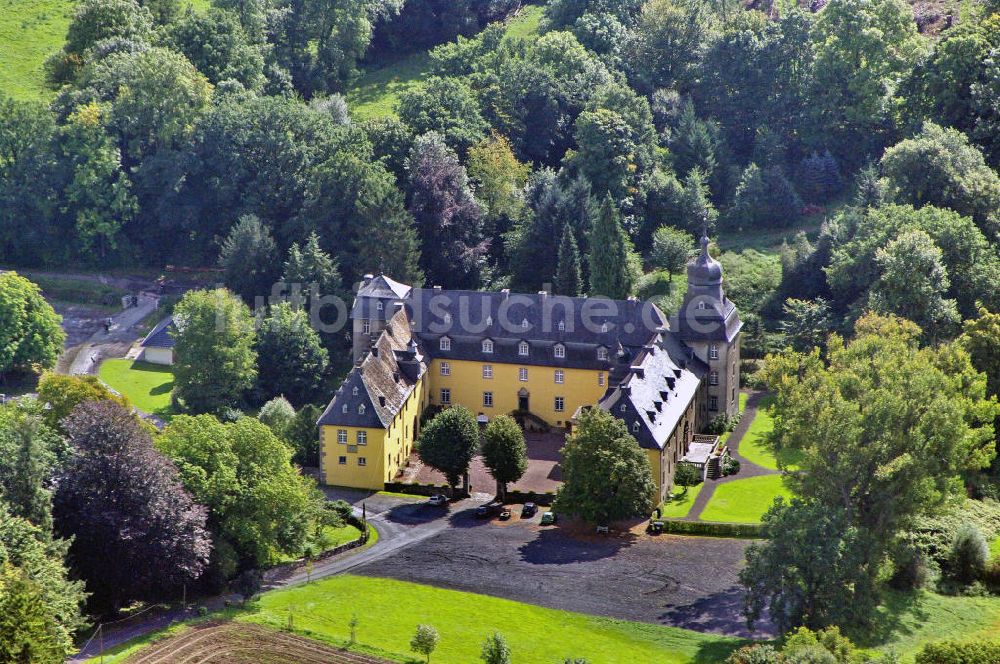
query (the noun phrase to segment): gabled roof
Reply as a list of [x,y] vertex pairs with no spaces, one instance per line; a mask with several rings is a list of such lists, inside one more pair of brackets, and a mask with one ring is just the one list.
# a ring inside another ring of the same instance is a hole
[[[646,347],[632,360],[627,375],[603,397],[598,406],[623,420],[642,448],[662,450],[696,395],[701,384],[706,367],[670,333],[659,336],[657,342]],[[638,432],[633,426],[639,423]]]
[[[327,425],[378,428],[388,428],[426,370],[427,364],[422,350],[411,334],[409,321],[405,310],[400,309],[388,322],[386,327],[373,345],[372,349],[359,366],[352,370],[318,421],[321,426]],[[364,405],[364,413],[358,413],[358,407]]]
[[[376,276],[366,275],[365,279],[360,286],[352,306],[351,319],[364,319],[387,320],[395,313],[393,304],[408,297],[412,289],[407,285],[380,274]],[[383,306],[379,310],[379,304]]]
[[147,335],[140,344],[143,348],[174,348],[175,342],[174,333],[177,331],[171,315],[157,324]]

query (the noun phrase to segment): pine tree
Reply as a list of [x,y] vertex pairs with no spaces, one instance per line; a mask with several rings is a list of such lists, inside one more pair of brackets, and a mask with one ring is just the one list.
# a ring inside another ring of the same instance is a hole
[[289,250],[288,257],[284,264],[283,281],[290,285],[300,285],[302,296],[308,300],[312,296],[337,295],[341,288],[341,278],[337,261],[320,248],[318,234],[311,232],[304,246],[294,243]]
[[616,299],[625,299],[630,295],[634,284],[629,265],[630,244],[621,225],[618,211],[609,194],[599,212],[592,234],[590,245],[590,292],[595,295],[601,295]]
[[570,224],[565,224],[558,253],[558,265],[554,287],[556,294],[577,297],[582,293],[582,283],[578,245]]
[[420,258],[420,245],[412,216],[406,209],[402,194],[391,183],[376,181],[363,188],[356,204],[359,215],[364,222],[353,243],[354,264],[352,278],[356,278],[367,272],[382,272],[397,280],[414,285],[422,284],[424,275],[419,266]]

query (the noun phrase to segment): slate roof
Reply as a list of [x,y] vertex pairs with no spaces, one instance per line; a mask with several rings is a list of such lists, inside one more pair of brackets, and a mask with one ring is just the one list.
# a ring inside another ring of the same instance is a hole
[[[533,295],[508,293],[427,289],[414,289],[404,303],[411,316],[414,332],[421,340],[428,354],[434,358],[573,368],[610,369],[620,349],[639,349],[651,341],[668,323],[663,313],[651,303],[634,300],[611,300],[603,298],[570,298],[538,293]],[[482,341],[493,340],[493,353],[484,353]],[[519,355],[521,341],[529,344],[529,356]],[[441,350],[442,336],[452,341],[450,350]],[[598,360],[598,348],[608,350],[608,360]],[[561,359],[554,354],[556,345],[562,345],[565,352]]]
[[351,371],[318,421],[319,426],[327,425],[376,428],[387,428],[412,392],[427,369],[427,362],[420,346],[411,334],[409,319],[405,310],[401,309],[394,314],[362,363]]
[[[622,419],[642,448],[662,450],[691,403],[696,397],[708,368],[670,333],[660,334],[655,343],[642,349],[630,364],[628,374],[609,390],[599,403],[599,407]],[[639,431],[634,430],[634,423],[639,423]]]
[[[351,319],[364,319],[388,320],[394,312],[393,303],[404,299],[411,293],[411,287],[380,274],[376,276],[366,275],[359,288],[352,306]],[[382,309],[378,308],[378,303],[382,303]]]
[[147,348],[151,347],[156,348],[174,348],[176,340],[173,335],[177,331],[171,315],[156,325],[143,340],[140,345]]

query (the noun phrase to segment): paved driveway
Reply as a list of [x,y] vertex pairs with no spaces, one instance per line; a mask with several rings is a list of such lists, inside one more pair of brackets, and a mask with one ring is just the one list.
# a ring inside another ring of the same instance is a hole
[[[520,481],[511,485],[509,489],[535,493],[556,492],[562,481],[560,464],[561,458],[559,451],[564,444],[564,435],[560,433],[526,433],[529,461],[528,469]],[[410,461],[410,467],[406,469],[403,481],[422,484],[443,484],[447,481],[439,472],[421,463],[417,454],[412,454]],[[483,464],[481,457],[476,456],[470,465],[470,476],[474,492],[495,494],[495,482]]]
[[742,593],[736,576],[743,563],[746,541],[715,538],[624,536],[570,536],[560,528],[541,528],[534,517],[528,525],[514,517],[509,523],[479,521],[467,510],[451,513],[450,528],[377,561],[354,568],[353,573],[392,578],[501,597],[558,609],[739,636],[749,636],[741,617]]

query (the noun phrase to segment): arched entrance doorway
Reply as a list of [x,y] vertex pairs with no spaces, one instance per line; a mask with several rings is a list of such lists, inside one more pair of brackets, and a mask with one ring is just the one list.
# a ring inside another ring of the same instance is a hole
[[530,405],[529,392],[525,388],[521,388],[518,393],[518,410],[524,412],[530,412]]

